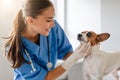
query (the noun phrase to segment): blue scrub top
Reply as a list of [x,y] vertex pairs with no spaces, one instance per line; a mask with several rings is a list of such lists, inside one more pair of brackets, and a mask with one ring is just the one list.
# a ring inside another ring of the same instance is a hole
[[[22,42],[23,46],[24,46],[22,55],[23,55],[26,61],[30,61],[28,57],[25,53],[25,49],[26,49],[28,53],[29,53],[36,71],[31,73],[32,70],[33,72],[33,69],[31,65],[31,64],[24,63],[18,68],[13,70],[14,72],[14,80],[44,80],[47,74],[47,72],[53,69],[54,69],[57,59],[61,59],[65,57],[64,56],[69,52],[72,52],[73,50],[71,45],[63,30],[57,22],[58,21],[54,21],[55,23],[55,25],[51,30],[48,37],[49,41],[48,39],[49,42],[47,43],[47,38],[46,36],[40,35],[39,40],[39,44],[41,45],[38,45],[32,42],[26,38],[24,37],[20,37],[22,38]],[[46,65],[47,65],[48,59],[48,44],[49,44],[50,51],[49,52],[50,62],[54,63],[53,64],[52,68],[48,69]]]

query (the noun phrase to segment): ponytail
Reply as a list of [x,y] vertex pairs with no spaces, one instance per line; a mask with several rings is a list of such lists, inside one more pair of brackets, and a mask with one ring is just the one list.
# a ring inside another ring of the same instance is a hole
[[8,46],[9,48],[8,54],[6,51],[5,56],[6,54],[9,62],[10,60],[10,63],[13,65],[10,65],[14,68],[17,68],[21,66],[21,65],[25,60],[22,55],[22,45],[21,38],[21,34],[25,27],[25,24],[24,19],[22,15],[23,15],[22,12],[22,10],[20,10],[14,20],[14,29],[11,34],[9,38],[8,37],[8,41],[5,43],[5,47],[6,49],[4,50],[8,50],[7,49]]
[[12,63],[12,67],[15,68],[17,68],[21,66],[23,62],[26,62],[24,58],[23,59],[22,50],[22,45],[21,38],[21,34],[26,26],[25,21],[25,19],[23,18],[30,16],[34,18],[35,18],[39,15],[43,13],[43,11],[47,9],[48,7],[53,6],[52,2],[49,0],[25,0],[24,2],[23,0],[23,5],[21,9],[18,13],[18,14],[15,19],[14,22],[14,31],[13,29],[12,33],[8,39],[8,40],[5,45],[6,51],[8,47],[9,49],[9,51],[5,53],[7,56],[8,60]]

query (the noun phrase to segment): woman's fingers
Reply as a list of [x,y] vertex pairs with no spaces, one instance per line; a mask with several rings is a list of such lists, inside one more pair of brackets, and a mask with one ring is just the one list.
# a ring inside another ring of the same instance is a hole
[[90,42],[88,42],[88,45],[85,52],[86,56],[90,54],[92,49],[91,44],[90,46]]

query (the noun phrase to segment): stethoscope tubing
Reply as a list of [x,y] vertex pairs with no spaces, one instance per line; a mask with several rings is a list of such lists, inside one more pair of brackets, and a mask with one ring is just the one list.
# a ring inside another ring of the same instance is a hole
[[[30,56],[30,55],[26,49],[24,49],[27,56],[30,62],[30,64],[32,68],[33,71],[30,72],[35,72],[36,70],[36,69]],[[52,66],[52,63],[50,61],[50,48],[49,41],[49,37],[47,35],[47,41],[48,53],[48,63],[46,64],[51,64]],[[48,66],[47,65],[47,67],[48,67]]]

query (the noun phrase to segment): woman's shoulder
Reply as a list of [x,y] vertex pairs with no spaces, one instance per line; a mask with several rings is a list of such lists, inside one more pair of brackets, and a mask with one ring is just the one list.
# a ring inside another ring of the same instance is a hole
[[54,25],[55,23],[54,27],[57,27],[55,28],[60,27],[61,27],[58,21],[56,20],[54,20]]
[[58,21],[56,20],[54,20],[54,24],[55,24],[53,28],[54,29],[58,31],[59,31],[63,30]]

